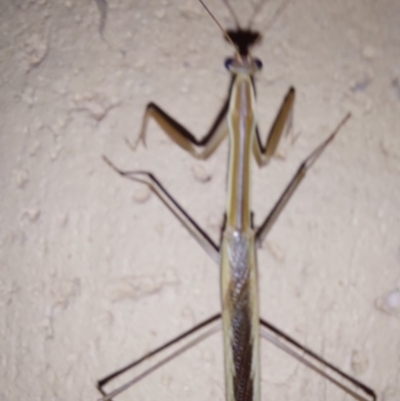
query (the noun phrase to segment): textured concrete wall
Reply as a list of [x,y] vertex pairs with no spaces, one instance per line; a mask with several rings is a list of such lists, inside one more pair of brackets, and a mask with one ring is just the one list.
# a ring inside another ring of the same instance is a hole
[[[119,178],[100,158],[104,153],[122,168],[152,170],[196,220],[217,241],[223,212],[226,170],[226,144],[207,162],[195,161],[166,138],[154,123],[149,125],[148,148],[140,147],[134,153],[125,145],[124,138],[137,139],[144,107],[152,99],[200,137],[208,128],[225,96],[229,79],[222,60],[232,52],[216,26],[195,0],[114,1],[110,4],[103,42],[98,32],[99,11],[94,1],[57,0],[0,1],[0,400],[96,400],[94,381],[219,310],[219,269],[154,196],[144,188]],[[260,124],[264,136],[290,84],[297,88],[294,130],[280,151],[280,158],[261,171],[254,167],[253,202],[258,224],[273,204],[303,158],[331,131],[348,110],[354,115],[301,186],[259,252],[261,305],[262,315],[345,370],[374,387],[383,401],[400,400],[400,128],[400,1],[293,0],[255,52],[264,62],[264,70],[257,80]],[[122,400],[223,400],[221,337],[216,335],[136,386]],[[263,400],[343,399],[332,387],[290,358],[266,345],[263,350]],[[221,0],[207,2],[225,27],[231,19]],[[278,3],[267,3],[253,25],[261,29]],[[251,11],[250,3],[232,2],[244,22]]]

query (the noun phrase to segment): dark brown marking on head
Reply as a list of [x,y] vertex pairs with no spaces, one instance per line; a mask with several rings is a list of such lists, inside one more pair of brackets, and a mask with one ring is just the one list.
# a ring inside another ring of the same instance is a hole
[[252,31],[251,29],[243,29],[239,27],[234,30],[227,30],[227,34],[234,44],[236,45],[240,55],[243,56],[248,56],[250,52],[250,48],[261,41],[262,37],[260,33],[256,31]]

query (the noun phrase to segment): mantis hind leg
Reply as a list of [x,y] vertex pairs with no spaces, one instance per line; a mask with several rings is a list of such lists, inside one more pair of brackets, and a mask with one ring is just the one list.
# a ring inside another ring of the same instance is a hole
[[[172,360],[208,337],[221,329],[220,320],[222,314],[218,313],[178,336],[136,360],[114,372],[103,378],[97,382],[97,388],[103,396],[102,401],[106,401],[110,400],[114,397],[123,392],[168,362]],[[103,389],[107,384],[119,378],[126,373],[142,365],[142,363],[168,350],[170,354],[152,365],[141,373],[136,375],[130,380],[108,393]],[[184,340],[187,342],[174,351],[171,352],[171,348]],[[196,334],[195,338],[192,337]]]
[[376,393],[370,388],[356,379],[352,377],[318,355],[314,352],[302,345],[285,333],[271,324],[260,318],[260,333],[261,337],[272,343],[277,347],[329,381],[356,399],[360,401],[376,400]]

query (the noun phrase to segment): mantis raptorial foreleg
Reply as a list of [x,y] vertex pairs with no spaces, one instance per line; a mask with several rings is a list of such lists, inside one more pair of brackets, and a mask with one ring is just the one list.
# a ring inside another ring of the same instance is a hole
[[266,145],[262,146],[258,128],[256,128],[256,135],[253,144],[253,152],[256,161],[259,167],[265,166],[275,154],[278,145],[283,133],[291,128],[294,102],[295,100],[295,89],[291,87],[285,97],[278,113],[267,137]]
[[228,100],[226,100],[208,133],[202,139],[197,140],[195,136],[173,118],[170,116],[154,103],[148,103],[143,119],[141,131],[138,140],[135,145],[135,148],[141,140],[145,144],[146,133],[148,121],[151,116],[162,129],[166,135],[183,149],[192,155],[195,159],[207,159],[216,149],[221,142],[226,136],[228,132],[228,126],[226,118],[228,107]]
[[[162,129],[167,136],[183,149],[192,155],[195,159],[206,159],[211,156],[228,133],[228,126],[226,117],[228,109],[229,98],[225,102],[208,133],[204,137],[199,140],[189,131],[167,113],[154,103],[149,103],[146,108],[139,137],[134,148],[141,142],[145,143],[147,127],[149,119],[152,118]],[[258,127],[256,130],[256,139],[253,146],[253,152],[257,163],[260,167],[266,165],[274,155],[278,146],[281,137],[285,130],[290,128],[295,94],[294,88],[290,88],[284,100],[267,137],[266,143],[263,147],[258,131]]]

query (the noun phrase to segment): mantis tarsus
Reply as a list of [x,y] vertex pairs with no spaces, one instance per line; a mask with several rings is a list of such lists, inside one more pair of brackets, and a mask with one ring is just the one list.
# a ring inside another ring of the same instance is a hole
[[[253,216],[250,206],[250,166],[252,154],[259,167],[265,166],[275,154],[280,138],[290,126],[295,94],[294,88],[289,89],[266,140],[265,145],[261,141],[256,120],[255,75],[262,67],[261,61],[251,56],[250,49],[261,39],[261,35],[249,28],[243,30],[238,23],[235,30],[223,31],[227,39],[235,47],[235,56],[224,63],[232,77],[228,97],[209,132],[200,141],[186,129],[154,103],[147,104],[139,139],[144,142],[148,121],[151,116],[172,140],[195,158],[206,159],[211,156],[223,139],[228,135],[230,143],[228,174],[228,189],[225,220],[221,233],[221,242],[217,246],[164,188],[154,175],[145,171],[122,171],[105,158],[106,162],[123,177],[145,184],[164,203],[215,262],[221,266],[221,291],[222,313],[214,316],[138,360],[99,381],[98,388],[104,396],[103,400],[109,400],[176,356],[216,331],[221,317],[223,330],[226,400],[231,401],[260,401],[259,339],[260,335],[324,377],[358,400],[376,399],[374,391],[335,367],[269,323],[259,318],[256,249],[260,245],[296,189],[308,171],[349,118],[348,113],[334,130],[303,162],[270,213],[259,227],[253,226]],[[123,386],[107,394],[103,389],[107,383],[151,357],[177,343],[184,338],[189,339],[196,335],[194,339]],[[203,2],[199,0],[210,14],[214,18]]]

